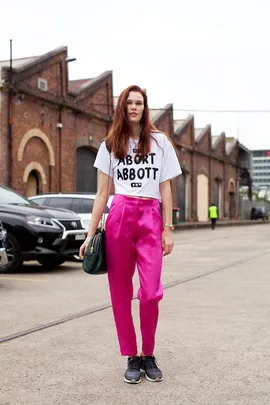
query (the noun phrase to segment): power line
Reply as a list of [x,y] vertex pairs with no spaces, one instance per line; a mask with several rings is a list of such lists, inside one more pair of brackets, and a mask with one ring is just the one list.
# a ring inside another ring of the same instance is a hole
[[[260,110],[244,109],[197,109],[189,108],[191,109],[186,108],[182,109],[178,108],[173,108],[174,111],[185,112],[189,112],[210,113],[264,113],[270,113],[270,108],[269,110],[265,109]],[[109,104],[92,103],[89,105],[94,106],[106,107],[110,107],[113,105]],[[168,109],[164,108],[150,108],[151,111],[165,111]]]
[[[270,113],[270,109],[207,109],[185,108],[174,108],[173,106],[173,111],[178,112],[183,112],[204,113],[220,113],[225,114],[223,113],[232,114],[236,113],[239,114],[239,113],[246,114],[268,114]],[[91,108],[92,107],[104,107],[115,108],[114,104],[108,103],[90,103]],[[165,108],[149,108],[151,112],[152,111],[167,111],[167,109]],[[47,94],[49,94],[53,96],[55,96],[55,94],[51,92],[48,91]],[[34,90],[34,86],[30,86],[33,90]]]
[[191,109],[174,109],[176,108],[172,109],[175,111],[190,112],[195,112],[212,113],[270,113],[270,110],[209,110]]

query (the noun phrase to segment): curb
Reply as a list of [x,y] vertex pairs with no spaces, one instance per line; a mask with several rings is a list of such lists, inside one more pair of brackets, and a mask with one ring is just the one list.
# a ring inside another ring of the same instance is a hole
[[[233,221],[223,222],[221,221],[216,223],[216,228],[238,226],[261,225],[266,225],[266,224],[270,225],[270,221],[254,221],[250,220],[250,221],[243,220],[241,221]],[[174,227],[175,231],[184,230],[200,229],[211,228],[211,224],[210,222],[204,223],[186,223],[178,224],[174,225]]]

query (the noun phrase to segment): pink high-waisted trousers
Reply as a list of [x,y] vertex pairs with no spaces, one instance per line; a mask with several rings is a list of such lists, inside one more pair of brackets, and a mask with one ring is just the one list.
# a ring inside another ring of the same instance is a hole
[[144,355],[153,356],[155,341],[155,336],[159,313],[158,304],[163,296],[163,288],[161,283],[162,255],[162,233],[163,227],[159,201],[155,199],[140,199],[117,194],[113,200],[106,223],[106,248],[108,267],[108,275],[113,311],[121,353],[125,356],[133,356],[138,354],[136,336],[132,314],[133,284],[132,280],[137,263],[140,285],[138,296],[140,303],[140,323],[142,339],[142,351]]

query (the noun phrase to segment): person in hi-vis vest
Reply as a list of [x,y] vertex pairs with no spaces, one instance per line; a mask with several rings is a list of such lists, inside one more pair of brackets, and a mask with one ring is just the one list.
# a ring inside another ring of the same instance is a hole
[[211,221],[211,226],[213,230],[215,229],[217,218],[218,220],[218,209],[216,205],[215,204],[211,204],[211,206],[209,208],[209,217]]

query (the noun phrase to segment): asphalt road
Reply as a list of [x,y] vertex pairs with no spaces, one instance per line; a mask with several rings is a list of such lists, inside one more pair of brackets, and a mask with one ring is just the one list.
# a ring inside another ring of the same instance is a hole
[[[145,404],[252,405],[270,405],[270,296],[269,292],[270,278],[269,264],[270,254],[269,232],[270,225],[252,226],[182,231],[175,233],[175,248],[173,254],[164,259],[163,281],[165,294],[160,306],[160,319],[157,335],[156,356],[164,374],[164,381],[160,383],[151,383],[143,379],[141,385],[129,386],[122,381],[127,360],[119,355],[114,324],[112,316],[106,276],[90,276],[83,272],[80,263],[69,262],[59,267],[57,271],[44,271],[41,266],[33,262],[23,267],[15,274],[0,274],[0,405],[33,405],[128,404],[136,402]],[[134,319],[139,332],[138,302],[134,299]],[[138,280],[135,276],[135,292],[138,287]]]

